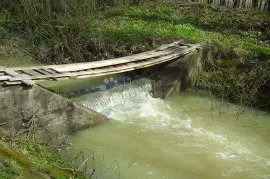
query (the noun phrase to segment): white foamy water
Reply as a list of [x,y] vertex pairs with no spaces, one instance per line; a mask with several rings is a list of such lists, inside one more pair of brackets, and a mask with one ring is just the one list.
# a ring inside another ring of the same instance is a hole
[[[134,86],[126,87],[120,90],[113,90],[90,95],[83,96],[75,99],[84,105],[106,115],[112,120],[107,124],[80,132],[72,138],[73,147],[69,151],[71,156],[81,151],[87,156],[95,155],[95,159],[96,173],[96,178],[156,178],[185,178],[203,178],[207,179],[216,178],[233,178],[237,179],[248,178],[269,178],[270,174],[270,147],[269,142],[270,126],[269,115],[254,111],[247,111],[236,120],[237,106],[228,104],[222,106],[220,101],[212,101],[206,96],[190,93],[186,93],[163,100],[152,98],[151,93],[151,84],[147,84],[140,86]],[[213,110],[210,109],[214,106]]]

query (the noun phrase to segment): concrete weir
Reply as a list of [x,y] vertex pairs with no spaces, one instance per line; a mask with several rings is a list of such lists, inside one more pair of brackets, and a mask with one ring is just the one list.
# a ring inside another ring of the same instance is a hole
[[[168,55],[158,59],[167,59],[150,67],[145,65],[143,69],[132,68],[132,72],[120,74],[121,70],[117,75],[113,73],[108,76],[103,76],[99,78],[90,78],[90,81],[77,78],[68,80],[66,85],[57,80],[57,85],[44,82],[26,89],[21,86],[0,87],[0,137],[11,135],[13,130],[17,134],[29,132],[46,141],[53,143],[64,143],[72,133],[108,121],[106,117],[90,109],[84,107],[66,98],[47,90],[48,88],[59,93],[66,94],[81,95],[83,94],[71,92],[75,91],[91,93],[102,83],[104,87],[104,78],[113,79],[113,83],[118,78],[124,75],[133,76],[128,79],[139,78],[150,78],[152,83],[153,97],[164,98],[171,95],[180,93],[181,91],[194,84],[197,76],[202,67],[201,60],[204,56],[205,51],[198,45],[184,46],[178,43],[177,48],[174,44],[165,48],[169,48],[169,54],[173,50],[180,48],[179,52]],[[16,76],[13,71],[4,69],[5,73]],[[23,81],[36,76],[23,76]],[[159,48],[154,54],[161,53]],[[80,64],[80,68],[85,67]],[[37,67],[27,67],[32,69]],[[86,91],[81,89],[86,87]],[[133,59],[129,56],[128,60]],[[145,63],[140,61],[138,64]],[[46,81],[51,83],[51,80]],[[118,58],[117,63],[120,62]],[[139,58],[137,54],[136,58]],[[113,59],[111,62],[115,62]],[[16,70],[17,68],[12,69]]]
[[25,89],[19,85],[7,88],[0,88],[0,136],[4,136],[9,137],[13,131],[19,134],[21,132],[29,132],[34,131],[33,134],[37,137],[55,144],[63,143],[67,140],[68,136],[75,132],[107,121],[106,117],[94,111],[77,104],[72,101],[38,86],[34,86],[33,88]]
[[198,49],[192,52],[173,61],[146,69],[142,72],[144,76],[150,76],[152,83],[153,92],[153,97],[160,98],[165,98],[172,95],[178,94],[188,88],[192,86],[196,83],[197,77],[202,68],[201,60],[203,59],[206,53],[206,49]]

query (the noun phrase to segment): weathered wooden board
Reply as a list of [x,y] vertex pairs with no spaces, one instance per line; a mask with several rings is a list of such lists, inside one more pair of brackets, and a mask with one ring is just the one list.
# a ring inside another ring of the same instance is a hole
[[26,74],[33,76],[41,75],[41,74],[33,70],[22,70],[23,73]]
[[10,78],[12,77],[10,76],[0,76],[0,81],[5,81],[9,79]]
[[18,85],[22,84],[22,81],[14,81],[16,82],[5,81],[4,84],[9,85]]
[[22,75],[12,70],[8,70],[4,72],[6,73],[6,74],[11,76],[14,77],[18,77],[22,76]]
[[24,84],[28,86],[32,86],[36,83],[34,81],[30,80],[22,80],[22,84]]
[[51,74],[56,74],[56,71],[53,70],[49,68],[44,67],[44,68],[41,69]]
[[[154,55],[145,57],[146,56],[138,56],[138,58],[133,58],[132,56],[120,58],[109,60],[95,62],[91,62],[87,64],[75,64],[62,68],[63,67],[57,68],[52,68],[55,70],[61,72],[72,72],[85,70],[93,68],[97,68],[107,66],[112,66],[122,64],[124,65],[125,63],[134,62],[140,63],[140,61],[149,59],[154,58],[156,58],[172,54],[176,52],[177,51],[182,50],[181,48],[177,47],[177,48],[170,50],[166,51],[162,51],[162,55],[157,55],[159,56]],[[156,53],[158,53],[157,51]]]
[[102,73],[114,73],[114,72],[118,73],[126,71],[130,71],[136,69],[143,68],[162,63],[186,54],[195,49],[195,47],[193,48],[186,49],[184,50],[180,50],[177,52],[173,54],[162,57],[155,59],[150,59],[150,60],[138,63],[129,63],[125,65],[121,64],[117,67],[111,67],[111,71],[109,68],[95,69],[79,72],[71,72],[59,74],[42,75],[36,76],[14,77],[9,79],[11,81],[30,80],[42,80],[42,79],[46,80],[52,78],[66,77],[73,78],[81,78],[81,76],[102,75]]
[[[170,54],[174,52],[174,50],[166,49],[166,48],[171,47],[178,44],[178,42],[170,44],[164,46],[163,50],[158,49],[129,56],[112,59],[105,60],[101,61],[97,61],[81,63],[68,64],[60,65],[37,66],[29,67],[13,67],[8,69],[16,71],[17,70],[26,70],[37,69],[48,68],[61,72],[67,72],[66,69],[69,69],[73,71],[78,71],[82,68],[83,71],[84,67],[85,66],[89,66],[85,69],[90,68],[96,68],[105,66],[109,66],[120,63],[127,63],[131,61],[142,60],[146,58],[153,58],[161,56]],[[72,70],[72,66],[74,66],[74,70]],[[177,47],[180,48],[182,47],[178,45]],[[78,69],[77,70],[75,66],[77,66]],[[194,45],[189,45],[192,46]]]
[[[111,70],[105,69],[96,70],[88,71],[83,75],[78,77],[79,78],[85,78],[89,77],[106,75],[110,74],[121,73],[125,72],[139,69],[148,67],[162,63],[175,59],[179,58],[179,55],[175,54],[174,54],[167,58],[161,57],[158,62],[155,59],[148,61],[140,63],[139,65],[135,63],[130,63],[129,65],[125,66],[120,66],[115,68],[111,68]],[[181,53],[180,57],[181,56],[188,54],[188,52],[183,52],[185,53]]]
[[[16,71],[19,70],[29,70],[38,69],[47,68],[51,69],[58,68],[68,68],[71,66],[82,65],[82,66],[90,64],[95,64],[97,65],[93,67],[101,67],[105,61],[109,61],[111,60],[115,61],[119,59],[131,59],[135,58],[138,60],[145,58],[147,55],[149,58],[158,56],[165,55],[164,52],[160,52],[156,53],[158,51],[154,50],[152,51],[146,52],[138,54],[125,57],[115,58],[116,59],[111,59],[100,61],[87,62],[81,63],[68,64],[58,65],[53,65],[41,66],[23,67],[14,67],[8,68],[10,70]],[[5,67],[3,71],[7,69],[7,67],[6,69]],[[1,68],[0,70],[1,72]]]
[[46,75],[50,75],[52,74],[42,69],[36,69],[34,70],[41,74]]
[[161,52],[157,52],[147,55],[138,55],[134,57],[134,56],[123,57],[115,59],[107,60],[102,61],[90,62],[86,64],[80,63],[82,64],[74,64],[63,67],[54,67],[51,69],[53,69],[59,72],[63,72],[80,71],[92,68],[97,68],[106,66],[110,66],[115,65],[127,63],[129,62],[142,60],[156,57],[168,55],[172,53],[174,53],[170,51],[159,51]]
[[[17,77],[18,78],[22,76],[26,76],[27,75],[20,74],[14,71],[10,70],[6,70],[5,73],[13,77],[11,77],[12,78],[16,78]],[[29,79],[24,79],[19,81],[22,81],[20,82],[28,86],[32,86],[35,82]],[[10,78],[9,79],[10,82]]]

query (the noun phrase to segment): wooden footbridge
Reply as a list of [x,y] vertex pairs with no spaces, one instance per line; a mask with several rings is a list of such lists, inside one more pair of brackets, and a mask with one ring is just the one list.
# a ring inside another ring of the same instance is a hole
[[82,78],[112,74],[125,72],[148,67],[176,59],[189,53],[201,47],[201,44],[184,44],[180,42],[175,42],[171,44],[164,45],[154,50],[138,54],[114,59],[99,61],[90,62],[59,65],[36,66],[30,67],[16,67],[8,68],[0,66],[0,81],[3,81],[5,85],[14,85],[23,84],[29,86],[33,85],[39,81],[56,80],[60,80]]

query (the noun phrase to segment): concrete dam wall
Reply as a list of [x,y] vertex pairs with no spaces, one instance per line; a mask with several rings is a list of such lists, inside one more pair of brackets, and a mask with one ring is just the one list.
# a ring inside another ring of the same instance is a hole
[[20,133],[32,132],[37,137],[53,143],[64,143],[68,138],[68,136],[75,132],[107,121],[106,117],[96,112],[79,105],[70,100],[49,91],[39,86],[35,86],[30,89],[24,89],[20,85],[8,88],[0,88],[0,107],[1,111],[0,116],[0,136],[4,136],[9,137],[12,132],[22,132]]

